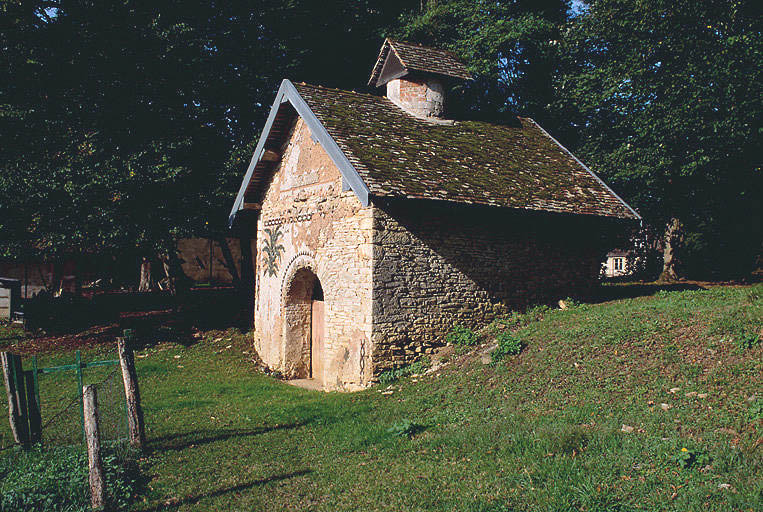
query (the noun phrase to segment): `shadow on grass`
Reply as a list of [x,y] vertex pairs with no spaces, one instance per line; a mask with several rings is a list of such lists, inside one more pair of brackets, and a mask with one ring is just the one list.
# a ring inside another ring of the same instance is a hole
[[240,484],[193,496],[188,496],[181,499],[171,499],[146,510],[146,512],[157,512],[177,508],[183,505],[196,504],[203,499],[219,497],[229,493],[239,492],[266,484],[271,482],[280,481],[312,473],[312,469],[307,469],[284,474],[276,475]]
[[613,283],[598,287],[599,288],[589,302],[596,303],[654,295],[656,293],[662,291],[693,291],[707,289],[697,284],[691,283],[673,283],[669,284],[649,283],[629,283],[617,284]]
[[294,423],[246,430],[238,429],[204,430],[194,431],[179,433],[161,437],[151,441],[150,446],[150,451],[178,451],[193,446],[197,446],[204,445],[233,438],[243,438],[261,435],[274,431],[298,428],[306,425],[310,422],[308,421]]

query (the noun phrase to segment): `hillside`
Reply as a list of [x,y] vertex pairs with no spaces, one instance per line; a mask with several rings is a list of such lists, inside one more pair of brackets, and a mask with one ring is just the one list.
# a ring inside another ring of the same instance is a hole
[[[352,394],[327,394],[294,388],[259,372],[241,354],[250,350],[245,337],[231,331],[206,333],[191,346],[164,342],[137,354],[151,450],[141,463],[146,482],[133,510],[454,510],[487,511],[510,510],[761,510],[763,506],[763,332],[763,284],[752,287],[714,287],[707,290],[657,293],[651,296],[550,310],[536,309],[491,325],[481,347],[459,349],[437,370]],[[508,329],[524,347],[520,354],[489,364],[483,355],[495,335]]]

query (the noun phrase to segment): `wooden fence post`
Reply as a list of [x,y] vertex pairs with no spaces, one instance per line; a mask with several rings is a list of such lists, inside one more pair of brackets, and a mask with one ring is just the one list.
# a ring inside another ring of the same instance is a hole
[[2,364],[4,384],[6,389],[9,412],[9,421],[14,440],[18,444],[23,444],[25,440],[22,435],[19,406],[17,397],[16,380],[14,376],[15,365],[13,363],[13,354],[6,352],[0,352],[0,364]]
[[89,465],[89,484],[91,495],[91,505],[94,510],[102,510],[105,506],[105,489],[101,456],[100,445],[100,437],[98,421],[97,394],[95,385],[88,385],[83,387],[84,423]]
[[27,399],[25,388],[25,381],[21,357],[15,354],[11,354],[10,357],[11,366],[13,367],[13,375],[15,382],[15,391],[18,409],[19,423],[19,434],[25,448],[28,448],[30,444],[29,419]]
[[142,449],[145,443],[145,433],[143,413],[140,401],[140,396],[138,384],[137,373],[135,367],[133,351],[128,345],[126,338],[117,338],[118,350],[124,385],[127,407],[128,425],[130,444],[135,447]]
[[3,368],[4,382],[6,388],[9,408],[9,419],[12,432],[16,443],[28,448],[31,440],[30,435],[29,419],[26,389],[25,382],[25,375],[23,371],[21,357],[11,353],[4,352],[0,354],[0,360]]

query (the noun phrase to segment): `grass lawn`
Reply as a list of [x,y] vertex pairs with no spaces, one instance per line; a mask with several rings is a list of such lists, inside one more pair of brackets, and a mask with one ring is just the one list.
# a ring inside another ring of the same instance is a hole
[[[146,484],[131,509],[141,511],[176,510],[455,510],[460,511],[545,510],[763,510],[763,331],[763,287],[715,287],[708,290],[658,293],[651,296],[545,312],[537,318],[517,317],[493,324],[490,334],[513,328],[525,347],[521,354],[487,365],[473,353],[458,354],[438,372],[351,394],[321,393],[296,388],[257,372],[249,359],[247,338],[233,331],[207,333],[190,347],[166,341],[138,353],[137,361],[150,447],[140,464]],[[86,359],[103,358],[105,347],[86,351]],[[50,354],[40,364],[71,358],[71,354]],[[7,421],[1,422],[0,435],[7,436]]]
[[9,323],[4,322],[0,322],[0,349],[8,345],[16,342],[18,338],[25,336],[23,330],[20,326]]

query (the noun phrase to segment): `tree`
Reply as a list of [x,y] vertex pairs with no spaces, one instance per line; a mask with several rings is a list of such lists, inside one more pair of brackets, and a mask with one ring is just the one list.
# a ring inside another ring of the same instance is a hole
[[762,187],[759,150],[761,143],[759,128],[763,92],[760,17],[751,2],[718,0],[647,0],[636,2],[625,0],[596,0],[572,22],[562,41],[563,67],[556,84],[560,99],[557,104],[558,111],[571,121],[563,136],[590,165],[639,210],[648,224],[664,230],[662,278],[671,280],[683,275],[699,277],[741,276],[749,273],[756,254],[761,250]]
[[452,50],[461,56],[475,77],[474,81],[460,86],[453,97],[461,96],[460,101],[449,104],[448,109],[454,117],[479,116],[507,120],[520,113],[534,118],[544,124],[556,124],[555,116],[548,107],[554,99],[553,79],[558,60],[557,47],[561,29],[567,18],[568,2],[563,0],[476,2],[472,0],[444,0],[436,2],[427,2],[421,13],[411,13],[405,17],[403,26],[391,34],[402,39]]
[[95,253],[140,261],[145,284],[149,284],[151,261],[172,262],[176,238],[202,234],[218,238],[227,230],[227,214],[246,166],[228,165],[254,140],[267,115],[272,97],[281,79],[287,77],[351,88],[364,82],[380,40],[381,27],[396,20],[405,2],[341,0],[319,5],[304,0],[252,2],[241,0],[223,2],[158,0],[151,2],[87,0],[10,0],[0,4],[0,61],[4,70],[0,84],[0,256],[9,256]]

